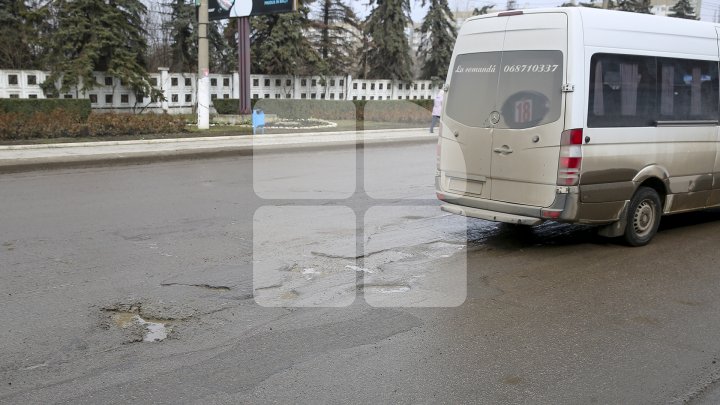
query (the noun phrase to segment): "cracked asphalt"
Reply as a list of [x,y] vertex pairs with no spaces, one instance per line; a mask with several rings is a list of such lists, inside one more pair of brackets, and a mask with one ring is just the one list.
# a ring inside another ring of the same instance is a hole
[[[135,165],[65,169],[0,175],[0,403],[379,403],[717,403],[720,393],[720,266],[716,249],[720,238],[720,210],[664,218],[660,231],[649,247],[631,248],[595,235],[592,228],[548,223],[531,230],[453,216],[440,212],[434,197],[435,144],[393,144],[354,149],[316,150]],[[144,322],[163,323],[168,337],[158,342],[143,342]]]

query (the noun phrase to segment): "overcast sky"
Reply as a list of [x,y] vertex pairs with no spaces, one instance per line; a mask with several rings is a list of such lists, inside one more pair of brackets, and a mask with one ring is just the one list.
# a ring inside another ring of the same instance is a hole
[[[498,1],[476,0],[449,0],[450,7],[453,12],[471,10],[475,8],[480,8],[485,5],[495,5],[495,10],[505,10],[507,0]],[[525,8],[555,7],[562,3],[562,1],[552,0],[517,0],[517,3]],[[422,21],[427,10],[427,6],[421,7],[421,0],[410,0],[412,7],[412,17],[413,21],[418,22]],[[367,15],[371,9],[367,4],[367,0],[356,0],[350,2],[354,7],[359,16],[363,17]]]
[[[494,1],[482,0],[449,0],[452,12],[471,10],[475,8],[480,8],[485,5],[494,5],[497,11],[506,9],[507,0]],[[714,22],[720,15],[720,0],[702,0],[703,6],[701,16],[702,21]],[[564,2],[563,0],[516,0],[519,8],[533,8],[554,7],[558,6]],[[412,18],[414,22],[420,22],[425,16],[428,7],[420,8],[421,0],[410,0],[412,7]],[[359,16],[364,17],[369,13],[370,9],[367,5],[367,0],[350,0]],[[665,0],[670,4],[674,4],[677,0]],[[603,0],[595,0],[599,3]]]

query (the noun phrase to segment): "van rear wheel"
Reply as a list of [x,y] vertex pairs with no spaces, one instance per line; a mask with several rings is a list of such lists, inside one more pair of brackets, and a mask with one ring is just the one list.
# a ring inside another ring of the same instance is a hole
[[632,246],[643,246],[650,242],[656,233],[659,225],[661,214],[661,203],[659,195],[654,189],[647,187],[640,187],[633,197],[628,208],[627,215],[627,222],[624,237],[626,242]]

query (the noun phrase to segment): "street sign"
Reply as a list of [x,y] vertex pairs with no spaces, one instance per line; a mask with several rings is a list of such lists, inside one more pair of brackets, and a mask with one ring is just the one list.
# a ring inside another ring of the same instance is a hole
[[295,11],[297,8],[297,0],[208,0],[208,10],[209,20],[220,20],[238,17],[244,17],[260,15],[284,13]]

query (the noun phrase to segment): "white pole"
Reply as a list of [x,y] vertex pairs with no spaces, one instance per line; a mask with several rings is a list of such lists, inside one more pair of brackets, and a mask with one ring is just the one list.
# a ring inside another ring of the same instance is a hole
[[209,58],[207,32],[208,18],[208,0],[201,0],[198,18],[198,36],[199,40],[198,47],[198,67],[199,71],[198,82],[198,107],[197,111],[198,117],[197,121],[198,129],[209,129],[210,88],[209,69]]

